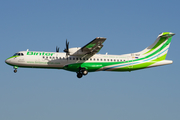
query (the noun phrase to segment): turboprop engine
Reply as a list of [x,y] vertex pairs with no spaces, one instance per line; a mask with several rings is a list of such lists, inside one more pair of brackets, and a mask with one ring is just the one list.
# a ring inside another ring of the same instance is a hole
[[70,48],[69,47],[69,41],[68,43],[66,39],[66,49],[65,47],[64,51],[66,54],[66,56],[71,55],[83,55],[87,53],[85,52],[83,52],[81,48],[82,47]]

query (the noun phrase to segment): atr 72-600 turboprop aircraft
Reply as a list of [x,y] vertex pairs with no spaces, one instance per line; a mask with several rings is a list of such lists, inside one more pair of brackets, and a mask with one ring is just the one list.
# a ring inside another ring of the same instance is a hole
[[98,37],[93,40],[82,48],[70,48],[69,50],[69,41],[68,43],[66,39],[66,49],[63,51],[66,53],[61,53],[59,52],[59,48],[56,47],[56,52],[50,52],[28,51],[30,50],[25,51],[21,51],[16,53],[11,57],[7,58],[5,62],[10,65],[14,67],[14,71],[16,74],[18,66],[19,67],[36,68],[45,68],[62,69],[75,72],[77,73],[77,77],[80,78],[84,75],[88,75],[88,72],[103,71],[131,71],[141,69],[158,66],[164,65],[171,64],[174,62],[170,60],[165,60],[170,44],[173,35],[175,35],[174,33],[168,32],[164,32],[159,35],[154,43],[145,49],[139,52],[121,55],[113,55],[101,54],[97,54],[103,46],[103,42],[107,39],[102,37]]

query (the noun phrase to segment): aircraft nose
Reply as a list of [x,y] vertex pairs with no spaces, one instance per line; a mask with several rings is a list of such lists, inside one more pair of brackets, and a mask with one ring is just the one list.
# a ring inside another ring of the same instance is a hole
[[5,62],[5,63],[9,64],[7,63],[10,63],[11,60],[10,59],[6,59]]
[[5,63],[8,63],[8,60],[6,58]]

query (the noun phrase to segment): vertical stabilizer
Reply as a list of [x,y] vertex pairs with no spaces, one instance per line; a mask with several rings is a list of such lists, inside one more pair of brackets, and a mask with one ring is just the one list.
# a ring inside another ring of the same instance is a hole
[[147,57],[145,58],[147,58],[151,56],[155,56],[155,57],[160,59],[163,60],[165,59],[170,45],[173,34],[174,35],[176,34],[169,32],[164,32],[160,34],[159,34],[157,38],[154,43],[145,49],[137,53],[134,54],[139,54],[141,58]]

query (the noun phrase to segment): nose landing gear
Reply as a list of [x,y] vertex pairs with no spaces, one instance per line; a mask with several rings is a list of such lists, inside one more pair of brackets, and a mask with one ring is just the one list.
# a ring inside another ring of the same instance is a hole
[[14,73],[18,72],[17,71],[18,66],[14,66],[14,70],[15,68]]
[[15,74],[17,71],[17,69],[15,69],[14,72]]
[[77,77],[80,78],[84,75],[87,75],[88,73],[88,71],[84,68],[79,67],[79,71],[77,73]]

